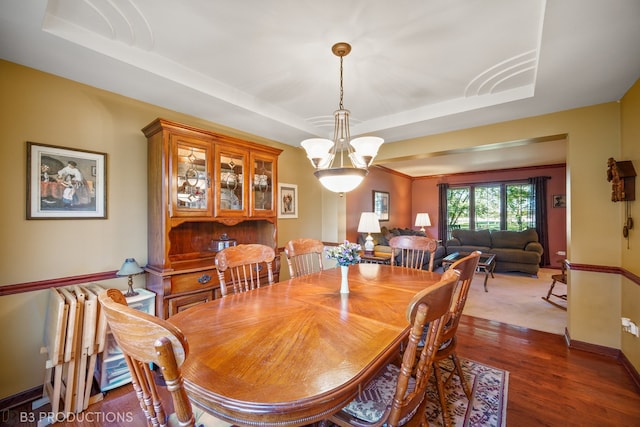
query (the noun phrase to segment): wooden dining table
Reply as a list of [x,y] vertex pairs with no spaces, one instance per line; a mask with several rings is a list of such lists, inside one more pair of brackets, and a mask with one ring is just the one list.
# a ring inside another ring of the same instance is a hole
[[410,328],[405,312],[410,301],[417,292],[437,282],[441,275],[431,272],[378,264],[356,264],[349,267],[349,294],[340,294],[341,273],[339,268],[330,269],[197,305],[170,317],[169,321],[180,329],[187,338],[189,353],[181,368],[188,396],[197,405],[219,418],[237,425],[298,426],[320,421],[338,411],[357,395],[372,377],[396,355]]

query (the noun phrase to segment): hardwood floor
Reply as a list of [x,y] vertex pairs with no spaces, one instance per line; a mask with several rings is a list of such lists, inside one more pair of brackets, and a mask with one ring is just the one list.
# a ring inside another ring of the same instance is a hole
[[[562,336],[463,315],[459,328],[458,355],[506,370],[510,372],[508,393],[507,426],[640,426],[640,392],[622,365],[612,358],[578,350],[568,350]],[[86,413],[76,415],[78,419],[72,422],[58,423],[54,426],[141,426],[146,424],[130,385],[107,393],[104,400],[89,407]],[[9,422],[1,425],[37,425],[33,423],[13,424]]]
[[613,358],[579,350],[568,349],[562,336],[473,317],[463,316],[458,332],[458,355],[510,371],[508,393],[507,426],[640,426],[640,392],[623,366]]

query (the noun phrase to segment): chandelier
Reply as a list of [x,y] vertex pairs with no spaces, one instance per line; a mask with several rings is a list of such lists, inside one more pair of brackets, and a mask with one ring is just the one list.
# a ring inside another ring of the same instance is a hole
[[[313,138],[302,141],[301,145],[305,150],[309,159],[316,170],[314,174],[325,188],[333,192],[341,193],[350,191],[356,188],[368,173],[368,169],[377,153],[378,149],[385,140],[374,136],[364,136],[351,140],[350,136],[349,115],[350,111],[343,108],[343,58],[351,52],[351,46],[347,43],[341,42],[332,45],[332,52],[340,58],[340,90],[339,109],[334,112],[334,133],[333,140],[322,138]],[[339,166],[334,166],[335,157],[339,155]],[[345,165],[345,153],[348,159]]]

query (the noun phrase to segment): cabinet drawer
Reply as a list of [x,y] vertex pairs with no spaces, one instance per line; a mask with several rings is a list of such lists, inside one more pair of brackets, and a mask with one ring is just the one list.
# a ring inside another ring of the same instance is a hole
[[195,305],[207,302],[215,299],[214,292],[213,290],[204,291],[196,293],[182,296],[178,296],[167,299],[168,303],[168,315],[169,317],[180,312],[185,310]]
[[220,284],[217,277],[217,272],[214,268],[209,270],[173,276],[171,280],[171,294],[175,294],[194,291],[202,289],[207,289]]

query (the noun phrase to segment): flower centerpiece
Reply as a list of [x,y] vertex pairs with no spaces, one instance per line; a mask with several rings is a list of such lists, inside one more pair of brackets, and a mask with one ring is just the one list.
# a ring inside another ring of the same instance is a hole
[[341,269],[342,275],[340,294],[349,294],[348,277],[348,269],[349,265],[355,264],[359,263],[361,259],[360,255],[361,245],[355,243],[351,243],[346,239],[344,243],[335,247],[331,247],[326,250],[327,258],[336,260]]
[[347,266],[361,262],[360,252],[362,246],[356,243],[351,243],[346,239],[343,244],[333,247],[326,248],[327,258],[331,259],[335,259],[340,266]]

